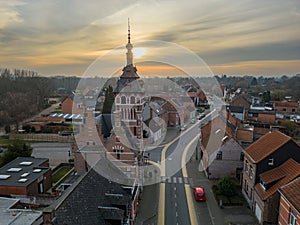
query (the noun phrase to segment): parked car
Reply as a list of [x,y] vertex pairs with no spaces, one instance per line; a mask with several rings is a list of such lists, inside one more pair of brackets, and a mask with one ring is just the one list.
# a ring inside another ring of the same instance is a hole
[[206,199],[205,192],[203,187],[195,187],[194,190],[194,196],[196,201],[206,201]]

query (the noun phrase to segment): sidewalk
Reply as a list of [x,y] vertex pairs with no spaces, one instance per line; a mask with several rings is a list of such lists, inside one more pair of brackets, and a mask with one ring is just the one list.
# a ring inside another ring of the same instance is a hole
[[140,197],[142,199],[140,200],[137,215],[134,225],[156,225],[157,223],[157,213],[159,198],[159,183],[156,184],[150,185],[144,187],[143,191]]
[[[160,183],[155,183],[157,184],[149,185],[144,187],[140,197],[141,199],[139,202],[138,212],[135,221],[134,225],[156,225],[157,223],[157,214],[159,199],[159,188]],[[179,135],[179,131],[178,133],[179,128],[168,128],[165,136],[163,140],[160,141],[160,146],[156,146],[158,147],[162,147],[164,146],[175,138]]]
[[[195,160],[195,155],[193,155],[192,160],[187,163],[187,171],[190,178],[190,183],[191,187],[200,186],[204,187],[206,191],[206,195],[207,199],[206,203],[202,202],[198,202],[194,201],[195,207],[198,217],[202,217],[202,221],[206,219],[208,220],[202,224],[205,225],[210,224],[215,225],[227,225],[231,223],[238,225],[254,225],[258,224],[256,219],[254,215],[245,203],[243,206],[238,206],[226,207],[221,209],[215,199],[214,195],[212,191],[212,182],[206,178],[206,177],[201,164],[199,160]],[[207,204],[207,208],[210,218],[210,219],[204,214],[199,211],[206,209],[205,204]]]

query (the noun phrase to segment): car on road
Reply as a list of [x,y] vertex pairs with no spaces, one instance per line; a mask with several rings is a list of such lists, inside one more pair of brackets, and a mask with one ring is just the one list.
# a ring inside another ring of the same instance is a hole
[[184,131],[186,129],[187,125],[183,124],[185,125],[181,125],[180,130],[180,131]]
[[195,187],[194,190],[194,196],[196,201],[206,201],[206,199],[205,192],[203,187]]
[[197,116],[198,120],[199,120],[205,117],[207,115],[204,113],[202,113]]

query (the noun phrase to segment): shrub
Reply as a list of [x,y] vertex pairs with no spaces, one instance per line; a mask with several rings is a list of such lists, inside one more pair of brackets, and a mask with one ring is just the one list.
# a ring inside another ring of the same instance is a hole
[[235,185],[234,184],[229,177],[225,177],[219,181],[218,186],[218,194],[221,194],[225,196],[230,197],[236,195]]

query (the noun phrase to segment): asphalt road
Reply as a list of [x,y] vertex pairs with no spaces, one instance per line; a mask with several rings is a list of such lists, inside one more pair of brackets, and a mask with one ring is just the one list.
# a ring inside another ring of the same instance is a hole
[[49,158],[49,163],[51,167],[54,167],[61,163],[66,162],[66,164],[71,156],[71,154],[69,157],[69,152],[71,149],[71,144],[69,143],[54,143],[49,142],[45,143],[34,143],[30,145],[33,147],[32,156],[39,158]]
[[[188,185],[188,190],[190,187],[188,178],[183,176],[182,167],[182,161],[184,150],[193,139],[200,134],[200,127],[211,119],[217,112],[213,111],[212,113],[204,118],[193,125],[189,125],[186,131],[182,131],[179,138],[167,147],[165,154],[165,162],[159,162],[163,159],[162,154],[164,148],[160,147],[149,151],[150,155],[150,160],[161,163],[165,165],[165,171],[163,179],[162,177],[164,185],[160,187],[164,189],[164,224],[185,225],[198,224],[198,221],[192,220],[189,210],[195,206],[187,201],[188,197],[187,189],[186,185]],[[209,218],[207,207],[204,203],[202,212],[206,214],[205,218]],[[193,152],[188,152],[186,160],[189,161],[191,155],[193,155]],[[211,224],[209,220],[204,219],[201,224],[205,224],[205,222],[209,222],[206,224]]]

